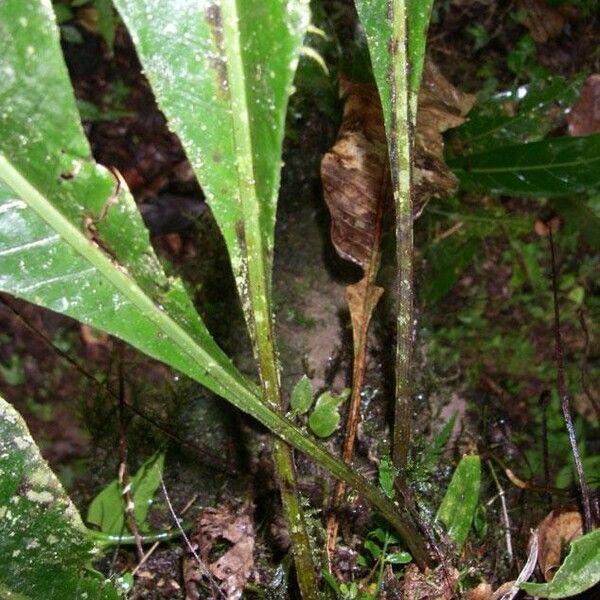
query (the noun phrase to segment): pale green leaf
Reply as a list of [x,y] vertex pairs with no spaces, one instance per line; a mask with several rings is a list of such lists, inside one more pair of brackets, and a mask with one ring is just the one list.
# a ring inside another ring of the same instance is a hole
[[115,589],[89,567],[96,551],[86,533],[78,513],[56,477],[42,457],[23,420],[13,407],[0,397],[0,598],[21,600],[63,600],[67,598],[87,598],[91,600],[116,600],[119,596]]
[[293,413],[297,415],[305,414],[309,410],[313,400],[313,392],[311,382],[305,374],[296,384],[293,389],[290,398],[290,407]]
[[142,65],[171,129],[179,136],[226,242],[249,329],[254,339],[271,318],[270,282],[272,263],[274,226],[281,165],[281,153],[287,103],[305,31],[309,21],[308,0],[222,0],[218,2],[206,0],[116,0],[115,4],[132,35]]
[[565,598],[579,594],[591,588],[600,581],[600,528],[579,538],[572,543],[568,554],[563,563],[550,582],[541,584],[535,583],[522,583],[518,586],[523,589],[529,594],[543,598]]
[[339,406],[350,396],[350,389],[345,389],[339,395],[335,395],[328,391],[320,395],[310,416],[308,423],[311,430],[316,436],[323,438],[330,436],[336,429],[340,421]]
[[446,527],[449,536],[454,542],[459,553],[466,540],[479,502],[481,471],[480,457],[476,455],[467,455],[462,458],[457,467],[438,511],[437,517]]
[[[89,506],[86,521],[91,524],[98,526],[102,532],[110,536],[120,536],[128,533],[125,522],[125,504],[120,483],[115,479],[106,486],[92,501]],[[134,513],[137,525],[141,532],[148,532],[147,514],[154,495],[159,486],[164,464],[165,453],[158,453],[149,458],[130,479],[132,499],[134,503]]]

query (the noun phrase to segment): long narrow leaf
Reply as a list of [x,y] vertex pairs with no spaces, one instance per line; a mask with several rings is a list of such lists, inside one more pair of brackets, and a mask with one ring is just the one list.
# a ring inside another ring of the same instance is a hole
[[226,242],[248,325],[254,337],[257,327],[256,319],[270,315],[270,281],[273,247],[273,235],[286,107],[304,33],[308,23],[308,2],[304,0],[224,0],[220,1],[172,0],[116,0],[115,4],[132,34],[144,70],[152,85],[158,102],[172,128],[180,138]]
[[220,395],[230,398],[239,394],[239,387],[252,391],[253,386],[240,375],[215,343],[197,314],[180,281],[166,277],[150,245],[147,231],[129,193],[119,187],[114,175],[94,162],[82,130],[59,44],[58,36],[49,0],[30,2],[8,0],[0,4],[0,18],[5,39],[11,40],[3,52],[4,92],[0,99],[0,289],[105,330],[192,376]]

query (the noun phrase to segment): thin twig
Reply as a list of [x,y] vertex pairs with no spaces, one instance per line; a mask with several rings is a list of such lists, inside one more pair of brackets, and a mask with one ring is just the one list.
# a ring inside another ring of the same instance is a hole
[[124,376],[124,347],[120,342],[119,347],[118,380],[118,390],[119,402],[118,406],[119,424],[119,445],[118,443],[120,462],[118,472],[118,478],[121,489],[121,493],[125,501],[125,516],[127,524],[134,538],[139,562],[144,558],[144,551],[135,513],[135,504],[132,491],[132,487],[129,475],[128,462],[128,451],[124,413],[125,403],[126,388]]
[[[148,560],[155,551],[161,542],[157,540],[151,547],[144,555],[142,559],[136,566],[132,572],[132,576],[135,576],[139,570]],[[180,516],[183,516],[191,507],[196,501],[198,497],[198,494],[194,494],[191,499],[187,502],[180,512]],[[173,525],[169,525],[165,531],[168,532],[173,529]]]
[[593,526],[590,495],[577,444],[576,434],[573,424],[570,407],[570,397],[566,388],[564,366],[564,356],[560,326],[560,312],[558,298],[558,280],[556,268],[556,260],[552,229],[552,223],[547,223],[548,237],[551,253],[552,285],[554,312],[555,355],[557,367],[557,385],[564,419],[571,447],[580,490],[583,512],[584,532],[590,532]]
[[208,580],[218,596],[226,600],[226,597],[207,566],[199,556],[185,531],[181,525],[180,520],[175,511],[172,505],[162,474],[160,476],[161,487],[168,508],[175,525],[179,530],[183,538],[188,549],[196,561],[202,573]]
[[487,460],[486,462],[491,473],[496,486],[498,490],[498,497],[500,498],[502,519],[503,519],[505,530],[505,535],[507,554],[510,562],[512,563],[514,557],[512,544],[511,525],[506,503],[506,494],[499,481],[491,461]]
[[539,546],[537,531],[532,531],[532,542],[527,561],[513,585],[510,591],[502,596],[501,600],[513,600],[516,595],[521,591],[519,585],[529,579],[534,571],[537,563]]

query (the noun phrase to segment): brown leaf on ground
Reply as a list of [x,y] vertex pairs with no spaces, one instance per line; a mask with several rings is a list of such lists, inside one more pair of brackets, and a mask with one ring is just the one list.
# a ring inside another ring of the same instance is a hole
[[587,135],[600,132],[600,74],[593,74],[587,78],[582,87],[578,98],[572,107],[567,117],[569,135],[574,136],[578,136]]
[[422,573],[415,564],[411,564],[407,568],[405,573],[402,598],[405,600],[453,600],[456,596],[455,589],[459,574],[456,569],[440,568],[433,572]]
[[564,12],[555,7],[548,6],[545,0],[520,0],[518,6],[523,12],[522,24],[528,28],[531,35],[534,40],[539,43],[544,43],[551,39],[559,36],[562,32],[564,28],[566,17]]
[[[203,511],[191,536],[191,541],[203,565],[205,565],[218,587],[223,597],[229,600],[238,600],[242,595],[244,587],[253,570],[254,534],[251,511],[247,509],[236,512],[229,504],[218,508],[208,508]],[[184,577],[186,592],[186,600],[196,600],[200,598],[197,584],[201,582],[205,573],[203,568],[191,554],[184,559]],[[219,544],[230,546],[215,560],[213,554]]]
[[441,73],[435,63],[428,59],[425,64],[421,89],[419,94],[415,146],[415,171],[414,175],[415,191],[419,206],[415,211],[418,215],[430,197],[443,198],[454,192],[457,186],[457,180],[444,161],[444,147],[443,132],[459,126],[463,123],[475,100],[475,95],[463,93],[452,85]]
[[548,514],[538,526],[539,551],[538,562],[540,568],[546,581],[550,581],[559,567],[566,547],[574,540],[582,535],[582,519],[579,511],[555,509]]
[[490,600],[492,593],[492,589],[490,583],[482,582],[472,589],[467,592],[466,596],[466,600]]

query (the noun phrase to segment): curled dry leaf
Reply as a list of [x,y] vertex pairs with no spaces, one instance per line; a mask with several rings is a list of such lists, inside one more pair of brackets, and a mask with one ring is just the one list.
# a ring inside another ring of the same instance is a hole
[[[341,256],[363,267],[371,255],[380,214],[391,207],[387,149],[382,110],[376,88],[373,84],[357,83],[342,79],[340,86],[342,95],[346,97],[342,124],[335,144],[322,160],[321,171],[325,199],[332,217],[332,241]],[[444,145],[442,133],[463,123],[475,100],[475,96],[461,92],[448,81],[431,60],[426,60],[419,100],[415,139],[414,214],[418,216],[430,197],[444,197],[456,190],[457,180],[445,164],[443,155]]]
[[457,180],[445,163],[443,154],[444,150],[443,132],[461,125],[474,103],[475,95],[463,93],[452,85],[441,73],[435,63],[428,59],[425,63],[422,85],[419,94],[415,147],[415,171],[414,176],[415,194],[422,208],[430,197],[442,198],[454,192],[457,186]]
[[559,567],[563,553],[569,544],[582,535],[582,520],[581,515],[578,511],[557,509],[550,512],[542,521],[538,527],[539,550],[538,563],[545,580],[550,581]]
[[373,249],[377,247],[382,211],[390,206],[390,190],[386,140],[383,122],[383,115],[375,85],[353,82],[343,79],[340,84],[341,92],[346,98],[342,123],[335,145],[324,155],[321,165],[321,173],[325,199],[331,215],[331,236],[333,244],[340,255],[367,270],[372,257]]
[[523,12],[522,23],[528,28],[531,35],[534,40],[539,43],[546,43],[549,39],[557,37],[562,33],[565,23],[566,17],[566,13],[558,8],[548,5],[545,0],[520,0],[518,4]]
[[[219,508],[208,508],[203,511],[191,536],[190,540],[200,559],[218,584],[223,597],[229,600],[237,600],[241,598],[244,587],[253,570],[254,535],[251,511],[247,509],[237,512],[230,506],[225,505]],[[197,585],[202,580],[203,570],[193,555],[188,555],[184,560],[184,577],[186,589],[186,599],[195,600],[200,598]],[[231,546],[218,558],[209,563],[213,549],[218,542],[223,542]]]
[[574,136],[588,135],[600,132],[600,74],[593,74],[586,79],[582,87],[578,98],[572,107],[567,117],[569,135]]

